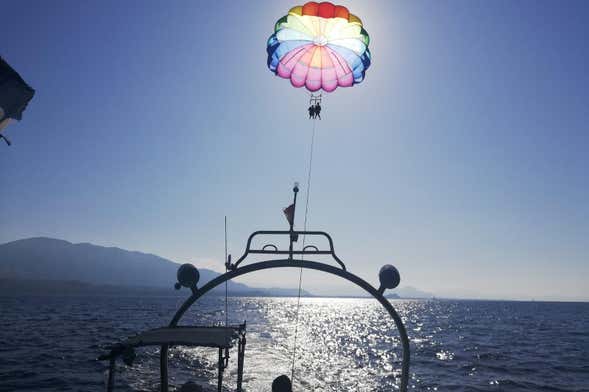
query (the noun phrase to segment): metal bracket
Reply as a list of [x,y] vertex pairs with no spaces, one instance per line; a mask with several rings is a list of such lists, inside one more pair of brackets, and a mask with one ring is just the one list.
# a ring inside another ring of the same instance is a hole
[[[227,268],[232,271],[236,270],[242,262],[246,259],[249,254],[260,254],[283,255],[288,255],[289,260],[294,260],[293,256],[298,255],[302,257],[308,255],[331,255],[344,271],[346,266],[335,253],[332,237],[328,233],[321,231],[263,231],[257,231],[251,234],[248,239],[245,252],[234,264],[227,262]],[[329,244],[329,249],[320,250],[314,245],[305,246],[302,250],[293,250],[291,246],[288,250],[281,250],[272,244],[268,244],[259,249],[252,248],[252,241],[254,237],[263,235],[289,236],[291,241],[293,236],[297,237],[301,235],[306,236],[320,236],[326,238]]]

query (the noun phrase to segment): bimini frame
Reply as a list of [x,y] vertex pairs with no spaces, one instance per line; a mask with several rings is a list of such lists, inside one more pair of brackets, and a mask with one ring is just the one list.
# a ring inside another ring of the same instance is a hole
[[[397,270],[393,266],[385,265],[380,271],[379,275],[380,285],[378,289],[356,275],[347,271],[343,262],[336,256],[330,235],[321,231],[297,231],[293,230],[294,212],[288,231],[258,231],[249,236],[245,252],[235,264],[231,264],[231,255],[226,262],[227,272],[206,283],[202,288],[197,288],[199,274],[195,268],[191,265],[184,269],[185,273],[181,271],[184,266],[179,268],[177,289],[181,286],[191,288],[192,294],[177,311],[170,323],[169,327],[175,327],[189,308],[203,295],[225,282],[243,275],[263,270],[279,268],[301,268],[321,271],[338,276],[359,286],[375,298],[387,311],[394,322],[399,332],[403,348],[400,392],[407,392],[409,376],[410,349],[408,336],[401,318],[391,304],[384,295],[384,290],[396,287],[400,280]],[[290,239],[289,250],[279,250],[276,245],[268,244],[259,249],[252,249],[252,239],[257,235],[280,236],[287,235]],[[321,236],[327,238],[329,245],[329,249],[320,250],[317,246],[310,245],[301,250],[293,250],[293,243],[297,241],[300,235],[312,237]],[[163,344],[160,352],[161,384],[161,392],[168,392],[168,351],[169,345]],[[242,265],[249,254],[262,255],[287,255],[287,258],[257,262],[250,264]],[[340,267],[317,261],[303,260],[304,256],[331,255]],[[296,207],[296,199],[299,187],[295,185],[294,190],[294,207]],[[300,260],[294,257],[300,255]]]

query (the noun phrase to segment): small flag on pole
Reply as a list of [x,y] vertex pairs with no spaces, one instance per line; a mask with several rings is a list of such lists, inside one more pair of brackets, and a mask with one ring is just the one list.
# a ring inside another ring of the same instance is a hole
[[283,213],[284,213],[287,220],[292,227],[294,224],[295,205],[294,203],[289,206],[283,209]]

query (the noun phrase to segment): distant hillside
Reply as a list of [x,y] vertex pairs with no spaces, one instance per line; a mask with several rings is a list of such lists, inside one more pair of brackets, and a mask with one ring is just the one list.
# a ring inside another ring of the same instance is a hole
[[[104,247],[86,243],[74,244],[67,241],[49,238],[29,238],[15,241],[0,245],[0,277],[6,286],[8,280],[31,281],[61,281],[54,287],[64,287],[67,281],[99,286],[113,286],[143,288],[165,288],[171,290],[176,280],[176,274],[179,264],[167,259],[154,255],[112,247]],[[229,291],[246,295],[291,295],[291,289],[273,289],[253,288],[241,283],[229,282]],[[200,276],[199,286],[219,275],[216,271],[199,268]],[[303,295],[310,295],[306,291]]]
[[[45,280],[20,279],[10,278],[6,279],[0,278],[0,296],[12,297],[31,296],[104,296],[131,297],[146,297],[150,296],[165,297],[177,297],[186,298],[189,294],[189,290],[175,290],[170,287],[153,287],[131,286],[104,285],[94,284],[77,281]],[[231,297],[236,296],[265,297],[296,296],[295,289],[261,289],[251,288],[246,286],[247,290],[241,291],[232,290],[228,293]],[[224,285],[221,289],[212,292],[213,295],[224,295]]]
[[398,297],[403,298],[429,299],[434,297],[433,293],[423,291],[415,288],[411,286],[404,286],[393,290],[393,295],[397,295]]

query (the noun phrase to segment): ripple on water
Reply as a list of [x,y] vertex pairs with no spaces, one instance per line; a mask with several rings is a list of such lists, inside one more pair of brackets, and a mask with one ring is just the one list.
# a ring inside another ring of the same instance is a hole
[[[394,302],[410,333],[412,354],[411,388],[417,391],[576,391],[589,390],[589,364],[589,304],[458,301],[422,301],[398,300]],[[26,390],[103,391],[103,365],[94,360],[101,352],[101,346],[144,329],[165,325],[179,304],[179,298],[0,298],[2,313],[0,324],[0,391]],[[296,391],[389,391],[398,389],[402,354],[400,340],[393,324],[378,303],[369,299],[337,299],[307,298],[301,300],[296,357]],[[230,317],[238,323],[247,319],[248,327],[244,385],[248,391],[269,391],[272,380],[279,374],[290,374],[296,307],[296,298],[230,298]],[[170,372],[172,385],[180,385],[189,380],[202,385],[210,385],[216,378],[216,350],[177,347],[170,350]],[[132,368],[119,364],[121,372],[117,380],[121,391],[156,391],[159,378],[159,356],[157,348],[139,349],[136,363]],[[205,324],[223,321],[223,298],[208,297],[187,315],[185,324]],[[227,386],[236,384],[235,352],[225,376]]]

